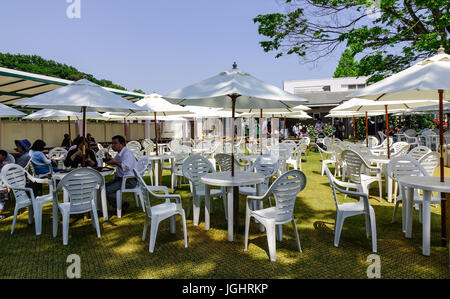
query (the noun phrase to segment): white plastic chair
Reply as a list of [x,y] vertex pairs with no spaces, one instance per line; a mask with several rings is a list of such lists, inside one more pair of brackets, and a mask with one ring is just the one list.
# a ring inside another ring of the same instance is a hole
[[397,157],[399,156],[403,156],[407,155],[409,150],[411,146],[412,145],[405,142],[396,142],[390,147],[391,153],[391,158]]
[[[147,152],[147,151],[151,153],[152,152],[154,151],[155,146],[154,142],[150,139],[147,138],[147,139],[142,140],[141,145],[142,145],[142,149]],[[149,155],[148,153],[147,155]]]
[[[392,159],[388,165],[388,174],[391,178],[397,182],[400,177],[407,176],[430,176],[426,169],[422,166],[420,162],[415,159],[411,157],[405,156],[401,156]],[[396,199],[396,201],[392,219],[393,224],[395,222],[395,218],[399,205],[406,197],[405,191],[401,184],[399,186],[400,191],[399,195]],[[420,215],[419,219],[421,222],[422,216],[422,208],[423,198],[419,194],[418,190],[415,190],[413,199],[414,203],[419,205],[419,211]],[[406,209],[402,208],[402,230],[406,232]],[[437,197],[431,197],[431,204],[440,204],[440,193]],[[430,153],[428,159],[432,160],[435,156],[434,153]]]
[[[142,208],[145,211],[141,192],[141,188],[137,185],[133,188],[128,189],[126,186],[126,181],[129,179],[135,178],[135,176],[123,176],[122,182],[121,189],[117,190],[116,193],[117,217],[121,219],[122,213],[122,197],[124,193],[132,193],[136,203],[136,207],[139,207],[139,203],[138,196],[141,202]],[[148,171],[149,157],[145,156],[138,161],[137,160],[136,168],[137,172],[142,176]]]
[[286,160],[286,164],[288,165],[292,165],[293,166],[295,170],[302,170],[302,155],[304,155],[306,161],[306,157],[307,147],[306,143],[299,143],[293,150],[291,153],[290,157]]
[[279,145],[272,146],[270,152],[271,156],[275,157],[278,161],[278,175],[281,175],[287,171],[287,161],[291,156],[291,152],[290,147],[284,144],[277,144]]
[[331,151],[332,145],[330,144],[328,148],[330,150],[325,150],[320,147],[320,146],[316,144],[316,146],[318,150],[321,157],[322,165],[321,171],[321,175],[323,176],[325,172],[325,169],[329,164],[334,165],[336,164],[336,161],[334,157],[333,156],[333,151]]
[[[338,247],[344,221],[348,217],[364,214],[366,219],[366,233],[367,237],[372,237],[372,250],[375,254],[377,250],[376,219],[374,210],[369,201],[367,193],[363,192],[359,185],[340,181],[333,176],[327,167],[325,171],[329,180],[333,195],[336,207],[336,220],[335,229],[334,246]],[[359,202],[352,202],[339,204],[337,198],[336,191],[346,195],[351,195],[359,198]],[[352,191],[344,190],[341,188],[352,189],[356,189],[357,191]]]
[[[184,177],[182,171],[182,167],[184,162],[189,156],[189,152],[179,151],[181,152],[172,152],[175,158],[174,161],[173,169],[171,175],[171,188],[172,192],[174,192],[174,188],[177,184],[179,182],[180,184],[181,186],[181,179]],[[178,177],[180,180],[178,182]]]
[[143,154],[142,153],[142,149],[141,144],[137,141],[131,141],[126,144],[126,147],[129,149],[134,153],[137,160],[141,158]]
[[409,151],[409,152],[407,155],[414,158],[414,159],[418,160],[424,156],[425,155],[431,152],[431,149],[425,146],[419,145],[421,146],[418,146]]
[[[361,187],[362,192],[363,192],[369,196],[369,187],[373,182],[378,182],[379,188],[379,193],[380,203],[382,200],[382,183],[381,176],[382,170],[378,167],[371,166],[360,154],[353,150],[347,149],[342,152],[342,157],[344,161],[346,169],[345,177],[348,178],[351,183],[359,184]],[[363,168],[368,171],[369,174],[365,174],[362,172]]]
[[[101,174],[95,170],[86,168],[81,168],[72,171],[61,180],[53,194],[54,205],[57,203],[58,193],[63,190],[67,192],[68,202],[58,203],[59,210],[62,216],[63,224],[63,245],[68,245],[69,227],[70,215],[79,214],[90,212],[93,226],[96,228],[98,239],[101,235],[97,211],[97,197],[98,191],[104,183],[104,180]],[[59,223],[58,214],[56,214],[56,223]],[[57,235],[57,226],[55,235]]]
[[405,140],[409,145],[410,143],[411,148],[412,148],[419,145],[419,139],[420,138],[416,137],[417,133],[414,129],[408,129],[404,134],[406,140]]
[[[200,182],[201,177],[211,172],[215,172],[215,168],[208,159],[203,156],[199,155],[193,155],[186,159],[183,164],[182,169],[183,176],[189,180],[190,186],[191,196],[193,200],[193,218],[194,226],[198,226],[199,222],[200,210],[201,199],[205,197],[205,185]],[[216,197],[222,197],[223,202],[224,206],[225,216],[227,219],[227,197],[224,190],[215,189],[211,189],[210,194],[211,198]]]
[[[41,235],[42,231],[42,207],[47,204],[53,201],[53,185],[51,180],[42,179],[38,179],[29,174],[25,169],[18,165],[14,164],[8,164],[3,167],[1,174],[2,180],[5,185],[12,190],[16,201],[12,226],[11,230],[11,234],[13,234],[19,210],[26,207],[29,207],[29,216],[28,221],[31,225],[34,214],[35,228],[36,235]],[[26,187],[26,181],[27,177],[33,183],[49,185],[49,194],[35,197],[33,190]]]
[[[272,184],[267,192],[262,196],[247,196],[245,228],[245,251],[248,251],[248,237],[251,217],[253,217],[266,228],[269,252],[270,260],[276,262],[276,226],[281,227],[283,224],[291,222],[295,233],[299,252],[302,252],[294,215],[294,208],[297,194],[301,192],[306,187],[306,176],[300,171],[294,169],[283,174]],[[253,200],[262,201],[266,199],[270,200],[271,194],[275,199],[275,206],[258,210],[252,210],[250,207]],[[281,239],[280,228],[278,238]]]
[[[145,241],[147,233],[149,218],[151,222],[150,229],[149,253],[153,253],[156,241],[159,223],[165,219],[170,218],[170,232],[175,235],[175,215],[181,215],[184,234],[184,238],[185,248],[187,248],[188,244],[185,212],[182,206],[181,196],[177,194],[169,194],[166,186],[148,186],[143,179],[139,172],[135,169],[133,170],[138,181],[138,185],[140,186],[146,214],[143,233],[142,237],[142,241]],[[151,204],[149,195],[159,199],[165,199],[164,203],[152,206]],[[159,194],[154,192],[162,192],[165,194]],[[171,202],[171,199],[175,199],[175,203]]]
[[66,149],[60,147],[56,147],[51,150],[50,151],[48,154],[48,158],[50,159],[57,158],[62,158],[57,160],[57,167],[60,169],[65,169],[64,162],[64,158],[67,156],[68,152]]

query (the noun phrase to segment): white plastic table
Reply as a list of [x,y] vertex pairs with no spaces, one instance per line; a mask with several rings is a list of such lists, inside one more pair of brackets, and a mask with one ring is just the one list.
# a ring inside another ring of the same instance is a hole
[[160,162],[162,166],[162,164],[164,160],[171,160],[172,172],[173,170],[175,156],[173,155],[168,155],[166,154],[162,155],[158,155],[154,154],[147,157],[149,157],[149,162],[151,162],[153,167],[154,164],[155,182],[155,186],[158,186],[159,184],[159,176]]
[[[262,195],[261,192],[260,184],[264,183],[265,179],[264,175],[256,173],[239,171],[235,171],[235,176],[231,177],[231,171],[225,172],[218,172],[207,174],[201,178],[201,182],[205,184],[205,230],[209,230],[210,224],[210,209],[211,205],[210,200],[210,186],[215,186],[226,187],[227,192],[228,226],[228,241],[232,242],[234,238],[234,229],[233,227],[234,221],[234,210],[238,211],[239,205],[239,193],[238,188],[241,186],[256,185],[256,195]],[[236,202],[234,202],[234,192],[237,192],[236,197]],[[235,217],[238,218],[238,213]]]
[[423,255],[428,256],[430,255],[430,232],[431,212],[430,207],[431,197],[431,193],[434,192],[450,193],[450,178],[445,178],[444,183],[440,182],[440,177],[419,177],[413,176],[409,177],[405,177],[399,178],[398,182],[406,188],[406,198],[407,196],[406,205],[407,216],[406,227],[406,238],[412,238],[412,227],[413,209],[414,205],[413,201],[414,197],[414,189],[419,189],[423,190],[422,225],[423,229],[422,236]]
[[[104,183],[101,187],[100,192],[101,196],[102,212],[104,220],[106,222],[109,218],[108,213],[106,191],[106,187]],[[56,180],[62,180],[66,175],[70,173],[71,172],[56,172],[58,173],[53,173],[52,179]],[[100,174],[104,177],[108,176],[113,174],[115,170],[111,169],[112,170],[104,171],[99,171]],[[56,235],[56,229],[58,224],[55,222],[56,218],[57,217],[53,216],[53,232],[55,237]],[[58,208],[56,204],[53,204],[53,215],[58,212]],[[64,202],[68,202],[68,196],[65,190],[64,191]]]
[[239,158],[243,161],[250,162],[255,162],[256,160],[260,155],[244,155]]

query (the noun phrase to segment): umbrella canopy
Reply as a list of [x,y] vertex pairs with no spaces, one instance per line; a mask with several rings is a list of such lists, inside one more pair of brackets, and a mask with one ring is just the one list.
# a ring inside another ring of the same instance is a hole
[[22,117],[27,115],[13,108],[7,106],[3,104],[0,104],[0,117],[6,117],[4,118],[15,117]]
[[84,107],[86,108],[86,112],[127,112],[129,113],[144,110],[144,109],[125,99],[113,93],[108,91],[102,87],[85,79],[82,79],[66,86],[59,88],[43,94],[38,95],[22,101],[16,102],[15,105],[25,107],[41,109],[49,108],[54,109],[77,112],[82,112]]
[[232,70],[223,72],[215,76],[184,88],[172,92],[163,97],[175,104],[222,108],[229,109],[233,109],[233,101],[230,95],[236,95],[234,109],[246,111],[250,109],[277,109],[292,108],[302,104],[308,100],[296,96],[285,91],[273,85],[264,82],[252,76],[248,73],[240,71],[235,63]]
[[[24,119],[33,120],[60,120],[65,121],[69,119],[72,120],[82,120],[83,118],[82,113],[76,112],[67,111],[50,109],[43,109],[24,117]],[[87,112],[86,115],[86,119],[91,119],[106,120],[100,113],[94,112]]]
[[[327,118],[345,118],[360,117],[364,117],[367,115],[363,112],[349,111],[333,111],[333,112],[325,116]],[[383,111],[376,111],[374,112],[370,112],[368,113],[368,117],[384,115],[386,113]]]
[[146,95],[143,99],[136,102],[135,104],[141,108],[146,111],[139,111],[129,115],[130,117],[139,116],[146,116],[150,115],[154,116],[156,112],[156,116],[168,116],[173,115],[192,114],[189,110],[184,107],[177,105],[172,104],[163,98],[158,94],[154,92],[152,94]]
[[386,105],[390,112],[400,112],[397,110],[403,110],[430,105],[439,103],[438,101],[432,100],[423,100],[397,101],[375,101],[364,99],[354,98],[332,109],[331,112],[342,111],[368,112],[375,111],[375,112],[384,110]]
[[[309,116],[306,112],[302,111],[286,112],[282,111],[278,111],[268,112],[265,109],[263,112],[263,117],[270,118],[274,117],[277,118],[282,118],[286,117],[287,118],[305,119],[309,119],[313,118]],[[256,112],[246,113],[242,113],[239,117],[254,118],[260,117],[260,112]]]
[[424,99],[431,100],[439,100],[437,90],[444,90],[444,100],[450,100],[450,66],[450,55],[444,53],[444,49],[440,48],[439,54],[420,62],[411,67],[384,79],[363,89],[357,91],[349,96],[374,100],[386,101],[407,100],[420,100]]
[[[439,105],[433,105],[431,106],[426,106],[418,108],[412,109],[410,112],[412,113],[427,112],[431,113],[440,111],[439,110]],[[450,103],[443,105],[443,111],[450,111]]]

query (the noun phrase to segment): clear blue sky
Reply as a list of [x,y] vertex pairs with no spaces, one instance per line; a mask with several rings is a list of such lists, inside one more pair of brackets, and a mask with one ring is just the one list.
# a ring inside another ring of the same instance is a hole
[[295,56],[274,59],[275,53],[264,53],[258,42],[262,40],[252,19],[259,14],[283,10],[275,0],[81,0],[81,19],[69,19],[66,14],[67,0],[0,0],[0,51],[18,54],[34,54],[76,67],[80,71],[90,73],[100,79],[108,79],[130,90],[139,88],[149,93],[154,90],[163,94],[207,78],[231,67],[232,63],[236,60],[240,68],[265,81],[281,87],[284,80],[325,78],[332,77],[339,57],[331,57],[327,60],[321,61],[317,66],[305,65]]

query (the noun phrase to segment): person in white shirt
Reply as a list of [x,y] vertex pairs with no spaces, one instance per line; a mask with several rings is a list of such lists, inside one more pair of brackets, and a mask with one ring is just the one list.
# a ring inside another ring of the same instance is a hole
[[296,138],[300,137],[301,129],[300,123],[298,121],[295,126],[294,126],[292,130],[293,132],[294,137],[298,137]]
[[[106,191],[107,199],[110,205],[115,209],[117,208],[116,203],[116,191],[120,190],[122,185],[123,177],[126,176],[133,176],[133,178],[128,178],[126,182],[126,188],[134,188],[137,184],[137,180],[134,176],[133,169],[137,167],[136,159],[133,152],[126,147],[126,142],[123,136],[116,136],[112,138],[112,149],[118,153],[113,159],[108,153],[105,153],[105,163],[111,166],[115,166],[116,168],[114,179],[106,184]],[[129,206],[128,202],[123,202],[122,207],[122,214],[124,214]]]

